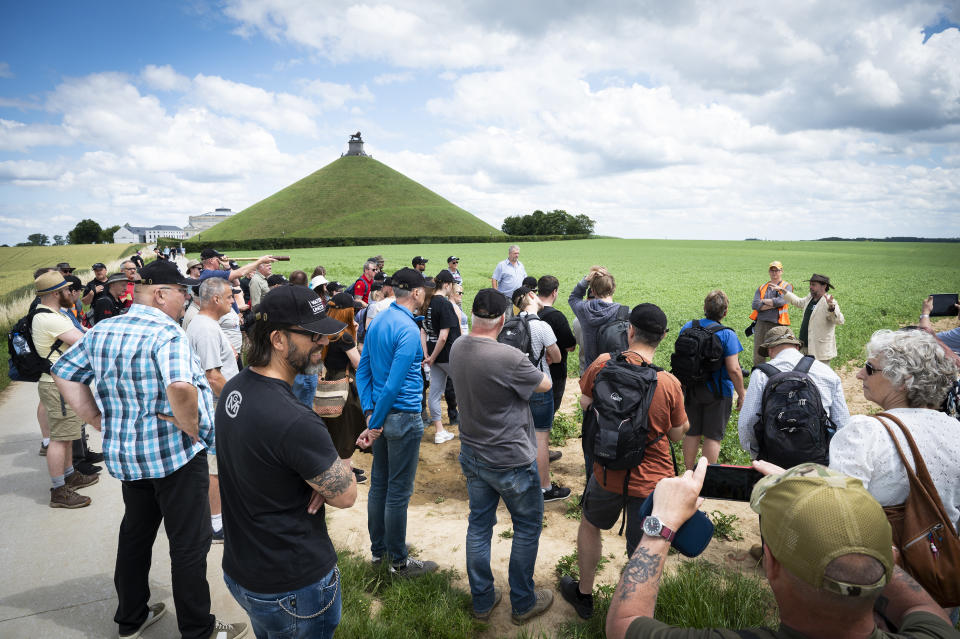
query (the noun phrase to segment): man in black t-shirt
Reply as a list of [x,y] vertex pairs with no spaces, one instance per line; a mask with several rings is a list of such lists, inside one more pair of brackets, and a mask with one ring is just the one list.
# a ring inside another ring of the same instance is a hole
[[440,404],[440,398],[445,392],[449,375],[449,358],[450,348],[461,333],[460,322],[449,296],[454,284],[454,279],[449,271],[441,270],[434,279],[436,291],[425,314],[422,330],[427,348],[427,355],[423,361],[424,370],[431,370],[431,382],[428,399],[430,418],[435,428],[435,444],[441,444],[453,439],[455,434],[443,428]]
[[[553,329],[561,355],[560,361],[549,365],[549,370],[553,384],[554,416],[560,408],[567,378],[567,353],[575,350],[577,342],[566,316],[553,306],[558,296],[559,283],[557,278],[551,275],[544,275],[537,281],[536,290],[543,307],[539,315],[540,319],[544,321]],[[558,450],[549,450],[549,462],[557,461],[563,454]]]
[[92,265],[94,276],[84,287],[81,301],[84,306],[92,309],[94,303],[97,298],[106,292],[106,283],[108,278],[106,265],[99,262]]
[[125,311],[125,307],[123,303],[119,301],[119,297],[123,294],[127,287],[129,279],[122,273],[116,273],[107,278],[106,287],[103,293],[96,296],[92,310],[93,312],[94,324],[108,318],[123,314]]
[[[326,316],[315,292],[305,287],[283,285],[265,294],[258,306],[247,355],[248,366],[224,385],[216,413],[216,443],[225,539],[223,561],[224,580],[237,602],[247,611],[256,636],[264,636],[274,628],[279,609],[287,607],[286,615],[297,614],[296,637],[332,636],[341,616],[341,597],[336,554],[325,525],[324,504],[344,509],[353,505],[357,492],[355,476],[339,457],[321,418],[292,394],[291,386],[297,374],[318,374],[322,349],[331,336],[346,328],[344,324]],[[278,606],[272,608],[254,603],[266,597],[276,599]]]

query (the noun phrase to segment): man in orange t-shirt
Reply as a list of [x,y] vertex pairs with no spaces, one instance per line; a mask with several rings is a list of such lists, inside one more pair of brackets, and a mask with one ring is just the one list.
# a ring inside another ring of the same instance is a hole
[[[680,381],[667,371],[658,371],[657,384],[648,413],[650,433],[642,464],[630,471],[626,503],[626,538],[628,555],[632,554],[643,534],[638,512],[646,497],[652,493],[658,481],[675,475],[669,443],[680,441],[689,428]],[[559,587],[564,598],[571,603],[582,618],[589,618],[593,611],[592,593],[597,567],[602,551],[601,530],[610,529],[620,517],[624,506],[623,492],[625,471],[608,470],[595,463],[582,499],[582,516],[578,534],[578,560],[580,582],[564,576]],[[651,364],[656,350],[667,331],[667,318],[661,309],[653,304],[640,304],[631,310],[628,334],[629,347],[624,353],[631,365]],[[609,353],[598,356],[581,377],[581,405],[586,412],[593,402],[592,393],[597,374],[611,358]]]

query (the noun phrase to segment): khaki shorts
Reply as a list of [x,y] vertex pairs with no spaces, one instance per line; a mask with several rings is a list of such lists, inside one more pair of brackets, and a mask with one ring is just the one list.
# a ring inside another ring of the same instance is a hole
[[207,453],[208,463],[208,474],[217,476],[218,474],[217,458],[216,455],[210,454],[208,449]]
[[38,386],[38,392],[40,401],[47,410],[51,441],[73,441],[81,438],[83,422],[63,399],[54,382],[39,381]]

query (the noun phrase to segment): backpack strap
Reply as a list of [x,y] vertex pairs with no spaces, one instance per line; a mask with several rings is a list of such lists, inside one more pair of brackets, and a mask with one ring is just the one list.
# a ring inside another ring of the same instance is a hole
[[623,305],[621,304],[617,312],[617,319],[620,320],[629,321],[631,310],[629,306]]
[[772,365],[768,363],[761,363],[754,368],[758,369],[766,374],[768,378],[770,378],[775,375],[779,374],[781,371]]
[[[527,333],[531,340],[531,349],[532,347],[532,333],[530,329],[530,320],[529,313],[519,316],[525,325]],[[545,355],[546,346],[543,346],[540,354],[537,358],[534,364],[538,369],[542,360]],[[542,321],[538,316],[537,318],[538,321]]]
[[815,359],[812,355],[805,355],[801,359],[793,369],[795,371],[804,373],[808,373]]
[[[28,333],[29,339],[29,345],[36,354],[37,350],[33,340],[32,331],[32,325],[33,319],[37,314],[50,313],[54,313],[46,308],[41,308],[38,306],[28,313],[28,324],[30,329]],[[60,348],[64,343],[61,339],[56,339],[53,343],[47,356],[42,358],[49,363],[49,359],[54,352],[61,353]]]
[[693,328],[700,328],[700,323],[698,319],[696,319],[692,321],[691,326]]

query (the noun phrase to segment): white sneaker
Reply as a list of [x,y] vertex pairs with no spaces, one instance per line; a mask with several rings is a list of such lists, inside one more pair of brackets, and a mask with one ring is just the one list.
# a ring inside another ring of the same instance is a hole
[[435,434],[435,444],[441,444],[451,440],[456,436],[450,431],[445,430]]

